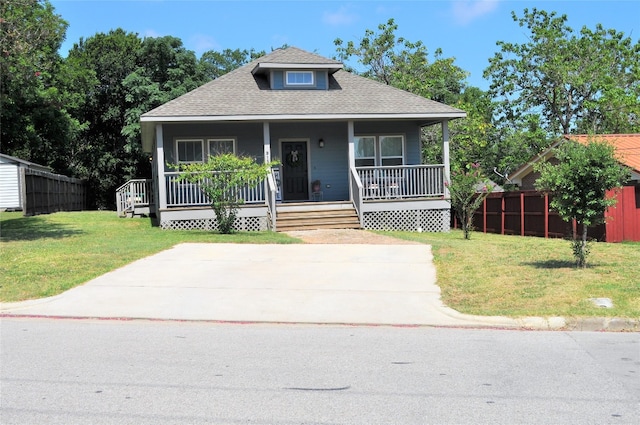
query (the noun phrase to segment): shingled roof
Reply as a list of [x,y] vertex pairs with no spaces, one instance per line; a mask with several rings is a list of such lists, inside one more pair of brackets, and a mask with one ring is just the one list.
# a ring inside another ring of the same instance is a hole
[[565,135],[564,138],[568,140],[572,140],[582,144],[587,144],[592,140],[603,141],[615,147],[616,153],[616,157],[621,163],[629,167],[636,172],[640,174],[640,134],[606,134],[594,136],[588,135]]
[[[222,120],[244,120],[265,119],[272,120],[305,119],[411,118],[420,119],[424,121],[459,118],[466,116],[464,111],[344,71],[341,63],[294,47],[276,50],[157,108],[142,115],[141,122],[213,121]],[[330,74],[328,90],[272,90],[265,74],[254,71],[261,68],[261,64],[290,64],[293,70],[296,64],[306,67],[316,65],[320,69],[328,69]]]

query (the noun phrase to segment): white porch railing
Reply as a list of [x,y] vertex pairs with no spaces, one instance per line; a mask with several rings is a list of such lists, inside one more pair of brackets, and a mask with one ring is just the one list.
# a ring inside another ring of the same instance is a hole
[[350,177],[349,181],[350,187],[350,191],[354,207],[356,210],[360,223],[362,223],[362,215],[363,189],[363,185],[358,173],[355,168],[350,168]]
[[276,196],[278,189],[273,169],[271,169],[265,181],[266,191],[266,197],[269,216],[271,230],[276,232],[276,218],[277,214],[276,207]]
[[[185,181],[179,181],[179,176],[183,173],[175,172],[165,172],[167,207],[207,206],[211,205],[209,198],[201,188],[201,184],[206,180],[203,176],[197,183],[193,183]],[[261,204],[265,203],[265,183],[261,181],[255,184],[235,188],[236,193],[238,198],[243,200],[245,204]]]
[[361,181],[363,190],[362,200],[386,199],[404,199],[426,197],[441,197],[445,195],[444,176],[444,165],[405,165],[403,166],[365,167],[356,167],[356,171]]
[[116,189],[116,206],[118,215],[121,216],[129,212],[134,212],[136,207],[147,207],[154,203],[154,199],[151,179],[132,179]]

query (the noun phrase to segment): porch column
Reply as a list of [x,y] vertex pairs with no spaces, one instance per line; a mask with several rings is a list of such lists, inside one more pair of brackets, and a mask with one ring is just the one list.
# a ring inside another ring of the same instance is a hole
[[162,124],[156,124],[156,153],[155,155],[157,167],[158,185],[158,208],[161,210],[167,208],[165,170],[165,160],[163,142],[163,129]]
[[348,123],[348,174],[347,176],[349,184],[349,190],[350,200],[354,200],[354,196],[351,183],[351,170],[355,165],[355,149],[354,122],[350,120]]
[[264,163],[266,164],[270,162],[271,162],[271,157],[270,134],[270,129],[269,122],[263,122],[263,133],[264,155]]
[[[450,158],[449,139],[448,120],[442,121],[443,146],[443,154],[444,172],[444,176],[445,182],[450,182]],[[449,198],[450,194],[447,186],[445,184],[444,190],[444,194],[445,198]]]

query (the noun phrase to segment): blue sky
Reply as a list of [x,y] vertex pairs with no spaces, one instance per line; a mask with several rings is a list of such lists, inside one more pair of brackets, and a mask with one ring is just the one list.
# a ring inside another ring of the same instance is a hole
[[87,38],[97,33],[119,28],[138,34],[142,37],[171,35],[181,39],[186,48],[195,51],[198,57],[206,50],[241,49],[271,50],[285,44],[291,45],[329,57],[335,54],[334,39],[358,41],[367,29],[375,29],[390,18],[394,18],[399,27],[396,34],[414,42],[420,40],[427,46],[431,59],[436,48],[441,48],[445,57],[455,57],[457,65],[471,73],[467,81],[471,85],[487,89],[489,84],[481,77],[489,59],[497,50],[496,41],[526,42],[525,31],[511,19],[511,10],[521,16],[524,8],[536,8],[568,15],[570,25],[575,31],[585,26],[593,29],[597,23],[623,32],[637,42],[640,38],[640,0],[600,1],[578,0],[550,1],[486,0],[343,1],[294,1],[144,0],[51,0],[56,12],[68,22],[67,39],[61,50],[63,56],[81,37]]

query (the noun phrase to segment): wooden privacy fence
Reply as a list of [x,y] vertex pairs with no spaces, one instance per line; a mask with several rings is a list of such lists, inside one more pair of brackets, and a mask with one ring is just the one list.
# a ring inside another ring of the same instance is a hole
[[[514,192],[501,192],[489,194],[481,206],[475,212],[473,225],[476,230],[491,233],[510,235],[533,236],[549,238],[560,238],[570,236],[574,230],[581,233],[582,227],[562,220],[556,212],[549,210],[549,197],[536,191],[516,191]],[[605,225],[600,225],[588,228],[588,234],[590,238],[605,241]],[[459,227],[455,218],[453,227]]]
[[22,168],[20,169],[22,185],[21,189],[23,192],[21,197],[23,214],[26,216],[40,214],[44,214],[61,211],[79,211],[84,209],[86,205],[85,183],[81,180],[47,172]]
[[[528,236],[549,237],[566,237],[571,235],[574,230],[581,234],[582,227],[562,220],[557,213],[549,210],[549,197],[537,191],[491,193],[474,214],[474,229],[488,233]],[[626,186],[617,191],[609,191],[606,196],[618,198],[616,206],[607,210],[605,214],[605,224],[588,228],[588,237],[607,242],[640,241],[640,184],[633,186]],[[459,227],[454,217],[453,227]]]

